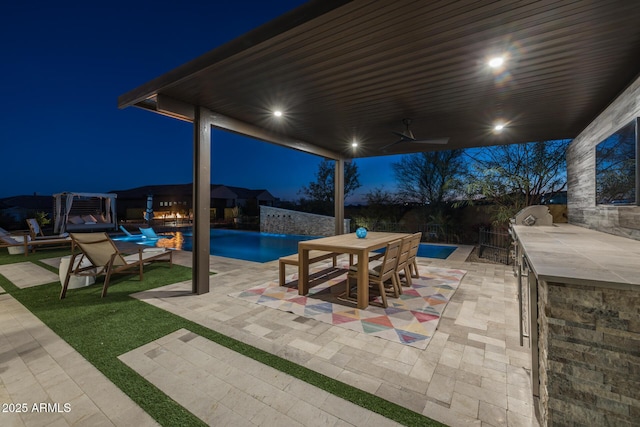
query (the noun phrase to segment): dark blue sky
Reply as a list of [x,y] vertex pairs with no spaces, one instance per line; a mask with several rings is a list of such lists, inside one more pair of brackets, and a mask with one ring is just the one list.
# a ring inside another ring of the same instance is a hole
[[[1,120],[0,133],[1,170],[0,197],[37,193],[46,195],[64,191],[102,192],[156,184],[176,184],[192,182],[192,125],[132,107],[122,110],[117,109],[118,96],[304,3],[299,0],[253,1],[116,1],[104,2],[70,1],[55,2],[38,0],[3,5],[0,23],[2,66],[0,73]],[[313,180],[320,158],[224,132],[214,131],[212,152],[212,182],[251,188],[266,188],[275,196],[287,200],[296,199],[298,190]],[[378,186],[393,191],[395,183],[389,163],[397,158],[357,159],[363,186],[351,201],[357,201],[366,192]]]

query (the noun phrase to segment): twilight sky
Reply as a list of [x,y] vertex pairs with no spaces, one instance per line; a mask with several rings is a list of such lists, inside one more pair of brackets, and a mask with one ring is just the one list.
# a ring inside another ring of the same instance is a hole
[[[46,195],[64,191],[97,192],[160,184],[179,184],[192,182],[192,125],[132,107],[122,110],[117,109],[118,96],[302,4],[302,0],[250,1],[185,0],[180,2],[160,0],[116,0],[105,2],[35,0],[31,2],[13,2],[3,5],[0,20],[2,67],[0,73],[0,158],[2,162],[1,197],[36,193]],[[212,183],[251,188],[266,188],[275,196],[285,200],[297,199],[299,189],[313,180],[320,158],[270,144],[214,130],[212,134]],[[363,185],[349,202],[357,202],[365,192],[377,187],[393,190],[395,185],[390,163],[400,157],[356,160]]]

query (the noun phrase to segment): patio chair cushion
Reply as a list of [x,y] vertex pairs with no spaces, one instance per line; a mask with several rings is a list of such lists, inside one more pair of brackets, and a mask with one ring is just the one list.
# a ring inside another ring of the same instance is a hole
[[88,224],[93,223],[97,223],[97,220],[94,216],[90,215],[82,215],[81,217],[85,224],[86,223]]
[[84,224],[84,220],[79,216],[70,216],[68,219],[68,223],[75,224],[75,225]]

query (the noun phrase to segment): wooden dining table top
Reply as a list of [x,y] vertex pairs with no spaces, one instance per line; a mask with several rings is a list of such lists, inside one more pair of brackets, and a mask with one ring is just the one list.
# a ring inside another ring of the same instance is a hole
[[406,237],[410,234],[406,233],[379,232],[368,232],[365,238],[358,238],[355,233],[343,234],[299,242],[299,250],[307,249],[322,250],[347,253],[375,250],[385,246],[389,242]]

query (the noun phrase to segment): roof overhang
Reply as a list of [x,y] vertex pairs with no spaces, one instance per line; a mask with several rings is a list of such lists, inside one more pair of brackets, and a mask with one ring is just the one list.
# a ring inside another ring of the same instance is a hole
[[[314,0],[119,97],[119,107],[136,106],[183,120],[193,120],[195,108],[203,107],[213,112],[213,126],[329,158],[362,157],[576,137],[640,72],[640,7],[629,1],[584,1],[562,2],[548,0],[480,2],[471,0],[434,2],[406,0],[354,1]],[[418,139],[449,138],[446,145],[404,142],[391,145],[398,139],[394,133],[404,131],[404,118],[412,118],[411,130]],[[486,63],[492,55],[505,55],[505,67],[492,70]],[[494,121],[502,119],[507,126],[502,133],[493,132]],[[276,108],[284,112],[279,119],[272,114]]]

